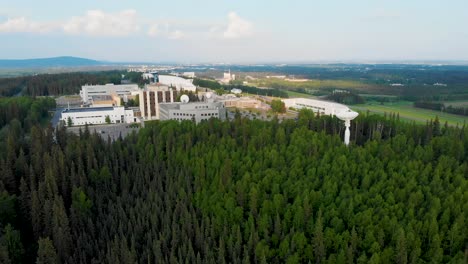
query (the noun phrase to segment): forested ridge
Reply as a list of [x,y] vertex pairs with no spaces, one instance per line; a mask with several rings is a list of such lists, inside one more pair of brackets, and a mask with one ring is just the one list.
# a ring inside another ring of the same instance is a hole
[[303,263],[465,263],[467,258],[468,170],[468,132],[466,127],[449,128],[434,121],[422,126],[400,122],[396,116],[386,118],[362,115],[352,122],[351,137],[354,143],[347,147],[342,143],[343,124],[336,119],[327,116],[319,117],[308,111],[302,111],[298,120],[274,121],[247,120],[237,115],[234,121],[211,120],[200,123],[170,121],[149,123],[139,133],[111,142],[85,130],[79,135],[68,134],[64,128],[56,130],[35,125],[30,126],[11,118],[1,129],[0,176],[0,263]]
[[0,78],[0,96],[13,96],[18,94],[35,97],[36,96],[55,96],[77,94],[80,90],[82,85],[92,85],[112,83],[115,84],[121,84],[122,76],[133,83],[142,85],[146,82],[142,78],[141,73],[121,71],[103,71],[101,72],[79,72],[67,73],[45,74],[40,74],[31,76],[27,76],[6,78]]

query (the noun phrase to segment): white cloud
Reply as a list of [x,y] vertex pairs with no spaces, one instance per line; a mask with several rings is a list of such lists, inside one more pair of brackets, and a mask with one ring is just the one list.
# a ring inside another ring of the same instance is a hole
[[252,35],[253,31],[253,27],[252,23],[240,17],[234,12],[229,12],[228,17],[229,22],[227,27],[223,34],[224,38],[232,39],[246,37]]
[[100,10],[88,10],[84,16],[73,17],[62,26],[65,33],[78,35],[82,34],[94,36],[126,36],[139,31],[140,27],[137,20],[137,14],[135,10],[130,9],[115,13],[106,13]]
[[0,32],[7,33],[17,32],[34,33],[43,33],[51,31],[56,27],[54,24],[48,23],[42,23],[31,21],[24,17],[18,17],[14,18],[10,18],[5,22],[0,24]]
[[156,37],[162,34],[161,33],[160,25],[156,24],[149,26],[148,33],[147,31],[148,36],[152,37]]
[[185,37],[185,35],[182,31],[178,30],[176,30],[174,31],[169,33],[168,36],[169,39],[175,39],[173,40],[180,39],[181,39]]
[[147,30],[147,35],[151,37],[162,37],[175,40],[180,39],[182,39],[186,37],[186,33],[185,33],[179,29],[175,30],[170,29],[172,28],[170,24],[168,23],[164,23],[160,24],[154,24],[150,25],[148,31]]
[[196,21],[177,20],[165,21],[150,20],[139,17],[136,11],[132,9],[116,12],[107,12],[100,10],[89,10],[80,16],[76,16],[60,21],[49,21],[45,22],[33,21],[23,16],[15,18],[11,18],[0,24],[0,33],[11,32],[26,32],[43,33],[52,32],[63,33],[71,35],[82,35],[98,37],[122,37],[134,34],[145,34],[149,37],[165,38],[175,40],[191,38],[195,36],[198,38],[217,38],[234,39],[247,37],[253,34],[253,24],[249,21],[239,16],[234,12],[230,12],[227,16],[228,20],[226,23],[212,22],[197,23]]

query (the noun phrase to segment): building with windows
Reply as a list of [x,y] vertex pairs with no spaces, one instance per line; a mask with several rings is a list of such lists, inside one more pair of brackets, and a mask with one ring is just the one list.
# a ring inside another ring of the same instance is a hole
[[109,121],[111,123],[133,123],[138,121],[134,115],[134,111],[121,106],[114,107],[97,107],[66,109],[61,113],[61,119],[67,127],[71,121],[71,126],[80,126],[88,124],[104,124],[109,123],[105,121]]
[[218,118],[224,120],[226,116],[226,110],[222,102],[193,102],[191,103],[161,103],[159,107],[160,111],[160,120],[192,120],[198,123],[204,120],[207,120],[211,118]]
[[128,96],[132,94],[132,92],[137,92],[140,90],[137,84],[123,84],[119,85],[109,84],[104,85],[85,85],[81,87],[80,96],[84,104],[89,104],[93,97],[94,96],[103,96],[110,95],[108,96],[115,95],[121,97],[126,102]]
[[340,112],[345,112],[351,110],[347,106],[342,104],[331,102],[319,100],[304,98],[292,98],[290,99],[285,99],[281,100],[285,103],[285,108],[291,108],[300,109],[305,108],[310,109],[317,113],[333,116]]

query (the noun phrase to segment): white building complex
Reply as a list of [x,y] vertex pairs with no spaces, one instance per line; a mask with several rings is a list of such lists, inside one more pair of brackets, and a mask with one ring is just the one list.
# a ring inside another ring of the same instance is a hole
[[132,94],[132,92],[138,92],[139,88],[137,84],[123,84],[119,85],[109,84],[104,85],[86,85],[82,86],[80,93],[83,103],[88,104],[93,100],[93,96],[107,96],[116,95],[123,98],[127,102],[126,97]]
[[87,108],[66,109],[61,113],[61,119],[67,127],[70,119],[72,126],[79,126],[89,124],[106,124],[106,118],[109,117],[111,123],[133,123],[138,121],[134,116],[134,111],[130,109],[125,109],[125,107],[91,107]]

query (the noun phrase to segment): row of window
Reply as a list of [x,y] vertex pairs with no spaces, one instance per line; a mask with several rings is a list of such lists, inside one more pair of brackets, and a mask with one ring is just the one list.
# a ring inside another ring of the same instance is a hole
[[218,113],[205,113],[203,114],[202,112],[201,116],[218,116]]
[[297,105],[302,106],[307,108],[311,108],[325,111],[325,108],[321,107],[319,107],[308,105],[298,103]]
[[195,109],[208,109],[208,106],[195,106]]
[[175,116],[195,116],[195,114],[185,113],[174,113]]
[[[184,118],[173,118],[172,120],[182,121],[186,120],[190,120],[192,119]],[[207,120],[210,118],[202,118],[199,120]]]

